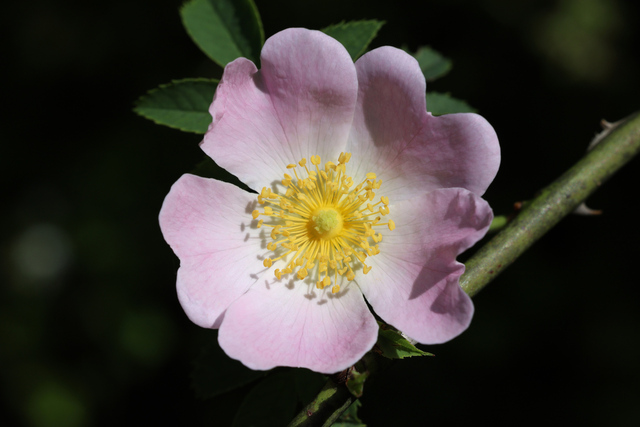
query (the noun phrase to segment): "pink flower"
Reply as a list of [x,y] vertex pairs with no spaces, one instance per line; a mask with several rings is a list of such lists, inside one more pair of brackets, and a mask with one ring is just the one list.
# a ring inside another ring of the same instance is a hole
[[261,51],[262,70],[243,57],[227,65],[210,109],[213,120],[200,147],[214,160],[260,194],[249,193],[230,184],[185,174],[174,184],[164,202],[159,218],[163,235],[181,261],[177,277],[177,295],[189,319],[202,327],[219,328],[219,343],[228,355],[253,369],[269,369],[276,366],[305,367],[325,374],[340,371],[357,362],[376,343],[378,326],[364,298],[379,317],[422,344],[445,343],[466,329],[475,308],[458,284],[465,267],[454,258],[485,235],[493,216],[489,205],[480,198],[496,174],[501,159],[495,130],[477,114],[456,114],[434,117],[425,111],[425,80],[414,58],[393,47],[378,48],[364,55],[354,64],[342,44],[318,31],[287,29],[269,38]]

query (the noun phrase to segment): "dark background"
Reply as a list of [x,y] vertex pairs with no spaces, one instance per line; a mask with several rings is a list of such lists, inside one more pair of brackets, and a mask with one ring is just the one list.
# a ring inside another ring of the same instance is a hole
[[[185,34],[178,13],[179,1],[117,0],[106,3],[34,0],[6,5],[0,19],[2,39],[2,100],[0,166],[2,197],[0,243],[0,426],[227,425],[246,389],[215,401],[197,400],[189,384],[191,361],[214,336],[188,322],[175,298],[175,272],[179,263],[163,240],[156,220],[160,205],[172,183],[202,158],[198,136],[159,126],[131,113],[133,101],[147,90],[180,77],[219,77],[221,70],[210,63]],[[636,158],[588,201],[592,207],[605,210],[601,217],[568,217],[475,298],[477,316],[469,330],[451,343],[428,348],[437,357],[402,361],[366,387],[360,416],[370,425],[528,425],[552,423],[613,426],[640,424],[639,287],[637,268],[639,163]],[[336,1],[309,2],[256,0],[268,36],[289,26],[319,28],[344,20],[371,18],[387,21],[373,45],[430,45],[455,61],[452,73],[427,87],[465,99],[492,123],[500,138],[503,155],[501,171],[485,197],[499,214],[510,213],[514,202],[530,198],[582,156],[601,119],[616,121],[638,109],[640,89],[638,2],[607,0],[468,0],[405,2]]]

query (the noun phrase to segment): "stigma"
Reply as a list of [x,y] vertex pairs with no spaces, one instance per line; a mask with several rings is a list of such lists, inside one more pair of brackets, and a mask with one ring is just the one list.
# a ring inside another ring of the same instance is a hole
[[379,244],[382,240],[382,234],[376,231],[376,227],[387,227],[390,231],[395,229],[394,220],[382,220],[390,213],[388,197],[377,197],[376,192],[383,185],[373,172],[367,173],[363,181],[354,185],[353,179],[346,172],[346,166],[351,157],[351,153],[340,153],[337,164],[329,160],[321,168],[321,157],[316,155],[310,157],[309,165],[305,157],[296,164],[287,164],[288,173],[284,173],[281,183],[284,190],[276,192],[265,186],[257,198],[263,210],[253,210],[252,216],[256,226],[270,228],[268,248],[272,255],[264,259],[263,265],[269,269],[276,261],[282,260],[282,268],[275,269],[274,274],[278,280],[290,276],[295,280],[313,280],[317,289],[330,288],[334,294],[340,291],[339,276],[351,281],[360,273],[367,274],[371,269],[365,258],[380,254]]

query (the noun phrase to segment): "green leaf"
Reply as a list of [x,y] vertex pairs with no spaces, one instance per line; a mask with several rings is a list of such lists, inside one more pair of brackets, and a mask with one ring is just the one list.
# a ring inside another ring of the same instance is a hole
[[427,110],[436,116],[445,114],[465,112],[476,112],[476,110],[470,106],[466,102],[453,97],[447,93],[427,92],[426,98],[427,100]]
[[376,36],[381,27],[384,25],[384,21],[370,20],[343,22],[338,24],[332,25],[321,30],[321,31],[342,43],[354,61],[365,52],[370,43]]
[[294,416],[298,401],[295,386],[295,382],[291,371],[277,372],[268,376],[249,392],[239,408],[233,423],[233,427],[259,427],[286,426]]
[[184,5],[180,11],[183,23],[189,35],[200,49],[215,62],[223,67],[228,63],[239,57],[249,58],[258,66],[260,53],[264,40],[264,31],[258,11],[253,0],[191,0]]
[[194,369],[191,376],[192,384],[197,396],[201,398],[211,398],[240,387],[249,383],[265,375],[265,371],[255,371],[247,368],[239,362],[228,357],[215,341],[209,347],[205,348],[201,354],[194,362]]
[[377,344],[376,344],[382,355],[390,359],[401,359],[416,356],[433,356],[433,354],[420,350],[405,338],[396,330],[390,329],[386,326],[380,325]]
[[134,111],[138,114],[157,123],[189,132],[205,133],[212,119],[208,109],[212,101],[218,81],[210,79],[186,79],[182,80],[175,80],[150,91],[136,101]]
[[346,385],[350,392],[357,398],[362,397],[364,384],[370,373],[369,371],[363,369],[363,372],[359,372],[355,366],[350,370],[349,376],[347,380]]
[[357,414],[357,411],[360,406],[363,406],[359,400],[355,400],[349,407],[340,417],[336,423],[334,423],[332,427],[367,427],[359,418]]
[[415,54],[413,54],[414,58],[418,61],[420,67],[427,81],[432,81],[447,74],[450,70],[452,66],[451,61],[429,47],[425,46],[419,48]]

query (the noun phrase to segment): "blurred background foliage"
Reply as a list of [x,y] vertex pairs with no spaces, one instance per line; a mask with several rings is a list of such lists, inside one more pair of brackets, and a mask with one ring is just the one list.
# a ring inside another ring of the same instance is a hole
[[[163,240],[156,220],[159,208],[172,183],[202,159],[198,136],[155,125],[131,113],[133,101],[145,91],[180,77],[219,77],[222,71],[200,52],[181,27],[178,0],[117,0],[99,4],[74,0],[37,0],[7,4],[0,18],[3,46],[0,166],[2,193],[0,257],[0,426],[59,427],[122,425],[229,425],[250,385],[213,400],[196,399],[189,380],[193,360],[216,336],[189,323],[175,298],[175,273],[179,263]],[[547,424],[633,425],[640,422],[639,289],[633,258],[638,255],[637,196],[640,163],[635,159],[588,202],[605,213],[598,217],[570,216],[476,298],[476,318],[469,331],[447,345],[428,347],[437,357],[401,361],[366,386],[359,416],[370,425]],[[256,0],[268,36],[291,25],[318,29],[343,20],[370,18],[387,21],[372,46],[431,46],[453,60],[453,70],[428,88],[449,93],[470,103],[495,126],[501,141],[504,161],[496,181],[485,196],[498,214],[510,214],[514,202],[527,200],[582,156],[601,119],[618,120],[639,108],[640,80],[640,4],[628,0],[466,0],[393,2],[333,0],[318,2]]]

